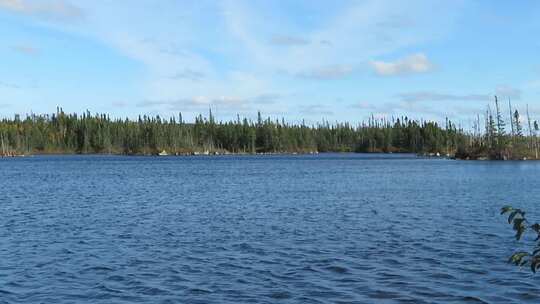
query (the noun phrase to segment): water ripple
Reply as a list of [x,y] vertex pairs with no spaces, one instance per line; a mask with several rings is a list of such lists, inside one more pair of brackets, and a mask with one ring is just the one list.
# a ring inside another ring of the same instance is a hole
[[497,213],[501,201],[511,198],[538,219],[533,202],[540,198],[540,188],[534,184],[540,163],[497,163],[459,162],[392,157],[366,159],[357,154],[285,157],[141,158],[109,157],[40,157],[0,161],[2,191],[0,199],[0,303],[540,303],[539,278],[504,263],[516,245],[509,227]]

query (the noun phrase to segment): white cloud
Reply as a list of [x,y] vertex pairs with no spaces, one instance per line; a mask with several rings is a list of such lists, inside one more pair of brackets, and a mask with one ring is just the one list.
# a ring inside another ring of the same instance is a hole
[[[222,4],[227,14],[224,15],[227,28],[239,47],[245,51],[246,59],[253,62],[255,66],[267,70],[285,71],[289,75],[307,75],[321,67],[336,65],[349,65],[358,66],[372,58],[389,54],[399,49],[420,43],[437,39],[451,29],[460,4],[441,1],[415,1],[411,2],[379,1],[367,1],[336,5],[336,13],[319,24],[304,30],[302,40],[316,42],[293,48],[277,48],[263,39],[265,33],[277,31],[271,27],[279,27],[282,32],[281,28],[289,26],[294,28],[295,24],[288,24],[286,19],[262,13],[243,2],[233,1],[226,1]],[[395,63],[377,62],[385,74],[413,72],[427,72],[433,68],[433,64],[422,54],[416,54],[402,64],[394,65]],[[447,13],[444,17],[435,17],[432,13],[434,7],[444,8]],[[392,26],[385,25],[398,18],[403,21]],[[402,25],[407,25],[407,30],[403,30]]]
[[394,62],[376,61],[371,61],[370,64],[374,70],[377,75],[384,76],[394,76],[416,74],[429,72],[433,69],[433,65],[424,53],[419,53],[405,57]]

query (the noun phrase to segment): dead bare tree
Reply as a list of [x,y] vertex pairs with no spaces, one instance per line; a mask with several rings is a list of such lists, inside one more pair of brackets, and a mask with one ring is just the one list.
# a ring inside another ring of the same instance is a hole
[[528,143],[528,148],[531,150],[533,146],[533,141],[531,119],[530,117],[528,103],[526,106],[526,112],[528,123],[529,138]]
[[509,109],[509,114],[511,130],[511,141],[513,144],[515,132],[514,126],[513,117],[514,112],[513,111],[511,101],[509,97],[508,101]]

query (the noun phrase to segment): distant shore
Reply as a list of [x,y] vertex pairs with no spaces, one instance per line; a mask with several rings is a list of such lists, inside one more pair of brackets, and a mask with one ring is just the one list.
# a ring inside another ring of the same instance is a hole
[[496,113],[486,112],[485,131],[480,128],[481,122],[478,115],[473,130],[465,130],[448,119],[442,123],[434,121],[411,119],[405,116],[397,116],[390,119],[370,119],[356,123],[323,121],[318,123],[290,123],[283,119],[264,117],[257,111],[257,119],[241,118],[225,121],[216,120],[210,109],[207,118],[199,114],[192,123],[184,121],[181,113],[167,117],[141,115],[136,119],[111,118],[107,113],[66,113],[58,107],[56,113],[48,114],[20,116],[0,120],[0,156],[12,157],[24,155],[53,154],[91,154],[169,156],[222,155],[240,155],[315,154],[328,152],[385,153],[417,153],[421,157],[436,157],[469,160],[527,160],[539,158],[540,144],[537,134],[540,128],[527,114],[527,129],[523,125],[518,112],[512,112],[515,119],[507,131],[504,124],[497,99],[495,99]]
[[498,157],[491,156],[486,153],[482,154],[466,154],[452,153],[430,152],[424,152],[418,153],[405,151],[395,152],[373,151],[375,152],[363,151],[358,152],[350,151],[326,151],[322,152],[316,151],[292,151],[270,152],[233,152],[221,150],[213,150],[174,152],[169,152],[165,150],[161,150],[161,152],[143,153],[126,153],[112,152],[108,153],[100,152],[92,152],[84,153],[68,151],[42,151],[22,154],[12,153],[4,155],[0,154],[0,158],[16,158],[38,156],[45,156],[49,155],[54,156],[96,155],[127,156],[145,156],[150,157],[183,156],[209,156],[232,155],[313,155],[333,153],[372,154],[415,154],[418,158],[449,159],[460,160],[483,161],[498,161],[517,160],[521,161],[530,160],[539,160],[533,157],[522,156],[508,157],[504,156]]
[[92,155],[126,156],[165,157],[186,157],[209,156],[238,156],[291,155],[311,155],[328,154],[332,153],[339,154],[349,153],[354,154],[385,154],[389,155],[394,154],[415,154],[418,158],[431,159],[447,159],[471,161],[507,161],[511,160],[516,161],[523,161],[538,160],[538,159],[525,157],[521,158],[511,158],[497,159],[491,158],[486,155],[479,155],[472,157],[459,157],[455,155],[436,153],[422,153],[400,152],[346,152],[338,151],[316,152],[265,152],[255,153],[207,152],[180,153],[166,153],[144,154],[140,153],[136,154],[112,153],[72,153],[68,152],[62,153],[38,153],[20,154],[0,155],[0,158],[23,158],[37,156],[77,156]]
[[[208,156],[231,155],[314,155],[321,154],[317,151],[310,151],[304,152],[300,151],[286,152],[258,152],[254,153],[244,152],[214,151],[208,151],[174,152],[168,152],[164,150],[160,152],[150,153],[126,153],[112,152],[108,153],[104,152],[89,152],[85,153],[75,152],[67,152],[51,151],[43,152],[43,151],[20,154],[14,153],[5,154],[5,155],[0,154],[0,158],[13,158],[37,156],[45,156],[50,155],[63,156],[86,155],[103,155],[126,156],[153,156],[157,157],[170,156]],[[324,153],[355,153],[353,152],[329,151]]]
[[162,151],[158,153],[139,153],[135,154],[115,153],[85,153],[63,152],[41,152],[22,154],[0,155],[0,158],[18,158],[40,156],[79,156],[92,155],[115,156],[129,156],[160,157],[186,157],[209,156],[252,156],[301,155],[313,155],[336,154],[379,154],[381,155],[406,154],[414,155],[419,158],[452,159],[455,157],[453,155],[437,153],[425,153],[403,152],[362,152],[340,151],[327,151],[323,152],[313,151],[302,152],[298,151],[287,152],[289,151],[279,152],[260,152],[256,153],[240,152],[216,151],[198,151],[179,153],[170,153],[166,151]]

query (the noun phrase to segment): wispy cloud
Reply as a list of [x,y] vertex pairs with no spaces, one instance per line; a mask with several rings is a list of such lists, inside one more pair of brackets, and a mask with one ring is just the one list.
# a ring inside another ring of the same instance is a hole
[[62,0],[44,0],[40,1],[20,0],[0,0],[0,9],[3,9],[27,15],[33,15],[46,18],[65,20],[78,20],[84,17],[84,12],[80,8]]
[[282,98],[282,95],[275,93],[266,93],[250,97],[226,96],[199,96],[167,100],[145,100],[136,104],[137,107],[144,108],[152,107],[153,108],[164,107],[171,110],[189,110],[212,107],[218,106],[223,109],[233,110],[241,110],[249,108],[252,105],[258,105],[271,104],[275,103]]
[[520,89],[516,88],[506,85],[498,85],[495,90],[496,94],[497,95],[501,97],[508,98],[516,100],[520,100],[521,98],[522,91]]
[[144,100],[136,104],[137,107],[141,107],[142,108],[147,107],[151,107],[162,106],[171,105],[175,104],[179,102],[179,100],[168,101],[164,100]]
[[284,35],[277,35],[273,37],[272,37],[270,41],[271,44],[279,46],[300,46],[309,44],[310,42],[309,40],[299,37]]
[[357,109],[366,110],[372,110],[377,108],[377,105],[369,102],[364,101],[360,101],[362,102],[355,103],[350,106]]
[[111,103],[112,106],[118,108],[124,108],[128,106],[128,103],[127,103],[123,101],[116,101]]
[[16,84],[8,83],[4,82],[0,82],[0,87],[2,87],[12,89],[21,89],[21,86],[20,86]]
[[393,16],[388,16],[388,18],[381,21],[377,23],[377,26],[382,28],[401,29],[413,27],[416,23],[411,19],[405,16],[397,15],[391,15]]
[[303,78],[315,79],[320,80],[326,80],[343,78],[350,75],[354,70],[352,66],[348,65],[331,65],[317,68],[304,72],[299,73],[298,75]]
[[400,59],[394,62],[378,61],[371,61],[370,64],[374,70],[377,75],[384,76],[394,76],[415,74],[424,73],[430,72],[434,67],[433,63],[429,60],[425,54],[417,53]]
[[[357,66],[379,56],[390,54],[398,49],[434,39],[443,35],[452,25],[456,5],[448,5],[444,3],[437,3],[448,9],[448,14],[443,18],[435,18],[432,13],[433,6],[415,2],[409,4],[386,1],[365,1],[336,5],[341,8],[337,13],[318,25],[303,33],[300,39],[295,36],[279,38],[276,42],[284,44],[303,44],[303,47],[277,48],[260,38],[266,33],[274,31],[269,26],[273,22],[261,22],[262,15],[252,8],[258,5],[249,5],[236,1],[224,1],[225,23],[231,36],[245,52],[246,58],[259,68],[272,69],[311,78],[331,79],[340,78],[343,72],[338,72],[336,77],[334,72],[317,71],[322,67],[334,65],[339,66],[353,65]],[[415,54],[401,63],[377,61],[373,63],[385,75],[404,74],[430,71],[434,65],[422,54]],[[392,22],[397,15],[409,17]],[[274,19],[283,27],[286,20]],[[407,32],[399,26],[407,24]],[[265,16],[271,19],[275,16]]]
[[321,45],[328,46],[332,46],[333,44],[330,40],[324,39],[323,39],[319,42]]
[[[383,59],[404,49],[418,49],[419,45],[427,45],[425,52],[430,55],[429,42],[438,39],[450,31],[459,7],[452,2],[440,1],[436,5],[429,1],[400,2],[379,0],[327,3],[298,3],[298,10],[293,11],[272,2],[230,1],[177,2],[169,1],[156,5],[150,1],[129,2],[129,9],[123,1],[39,0],[0,0],[0,10],[8,10],[11,14],[28,15],[32,17],[14,18],[15,22],[29,22],[33,19],[40,19],[30,24],[54,31],[54,34],[82,47],[92,46],[88,50],[104,56],[123,56],[126,61],[110,60],[110,69],[125,68],[135,72],[124,75],[137,86],[137,90],[111,97],[106,106],[115,100],[136,100],[125,107],[138,112],[142,106],[158,111],[187,108],[197,109],[215,105],[232,110],[261,107],[265,111],[290,111],[290,115],[298,115],[301,103],[308,102],[317,104],[302,107],[303,113],[324,113],[344,111],[343,105],[332,104],[332,89],[348,99],[359,88],[351,81],[338,81],[345,78],[354,79],[361,74],[357,72],[371,59]],[[434,66],[422,53],[394,61],[377,61],[384,76],[399,75],[429,71]],[[378,78],[366,75],[366,86],[373,86],[372,90],[382,90],[377,84]],[[39,54],[39,48],[19,47],[15,51],[26,54]],[[86,54],[82,53],[64,63],[75,68]],[[434,16],[432,6],[441,6],[445,16]],[[48,51],[42,60],[63,60]],[[60,75],[54,79],[60,88],[64,76]],[[56,22],[60,20],[78,20],[83,18],[84,22]],[[43,44],[44,50],[52,47],[46,40]],[[22,41],[13,39],[8,45],[13,45]],[[306,20],[298,16],[311,14]],[[328,103],[328,109],[320,106]]]
[[492,97],[488,94],[454,94],[442,93],[430,91],[420,91],[418,92],[403,93],[398,95],[399,99],[406,102],[413,103],[418,102],[433,101],[437,102],[438,101],[488,101]]
[[17,46],[13,46],[11,49],[16,52],[27,55],[35,55],[39,54],[40,50],[37,48],[33,46],[29,45],[15,45]]
[[273,93],[267,93],[259,95],[251,99],[253,103],[258,104],[273,104],[280,100],[282,98],[281,94]]
[[387,102],[377,103],[361,102],[351,105],[353,108],[372,114],[376,117],[383,117],[387,118],[391,116],[395,117],[406,116],[416,116],[428,119],[442,119],[457,112],[453,109],[448,110],[443,110],[439,107],[435,107],[430,104],[423,104],[401,101],[396,102]]
[[[242,105],[257,104],[265,105],[276,104],[278,99],[261,96],[268,92],[281,92],[290,90],[289,83],[284,85],[280,75],[292,75],[305,80],[333,80],[337,86],[340,79],[354,76],[356,69],[371,58],[385,55],[420,42],[433,39],[434,34],[426,24],[431,24],[432,16],[430,8],[418,4],[406,5],[380,1],[372,1],[338,4],[337,8],[311,27],[300,27],[283,17],[284,12],[280,10],[261,10],[265,3],[226,1],[207,5],[203,15],[199,15],[200,7],[186,3],[186,10],[196,12],[179,20],[170,7],[158,21],[142,26],[134,21],[132,14],[118,14],[114,19],[115,28],[111,28],[96,24],[94,16],[110,16],[108,10],[122,12],[123,5],[113,2],[106,8],[82,4],[83,10],[92,12],[92,18],[88,20],[91,35],[145,65],[147,73],[141,98],[155,101],[172,100],[179,104],[201,105],[215,103],[232,109],[232,103],[211,96],[232,96],[243,100]],[[402,24],[388,24],[398,13],[416,21],[408,26],[413,28],[405,33],[397,27]],[[135,10],[138,19],[151,19],[151,10]],[[215,37],[213,31],[204,31],[204,27],[224,26],[223,30]],[[439,35],[447,29],[446,22],[441,21],[435,34]],[[450,7],[445,18],[437,18],[437,21],[450,19],[454,8]],[[205,19],[215,8],[220,12],[214,18]],[[380,43],[380,35],[389,36],[388,42]],[[177,22],[179,26],[169,29],[170,22]],[[205,20],[201,32],[190,30],[201,28],[201,20]],[[279,26],[272,25],[274,20],[282,20]],[[169,102],[154,107],[168,108]],[[208,96],[196,100],[189,96]],[[298,99],[307,98],[300,92]]]
[[177,73],[170,77],[172,79],[187,79],[193,81],[200,81],[205,78],[205,74],[201,72],[197,71],[187,68],[186,68],[182,71]]
[[325,105],[319,104],[311,104],[313,105],[308,105],[300,106],[299,111],[300,113],[308,115],[331,115],[335,114]]

